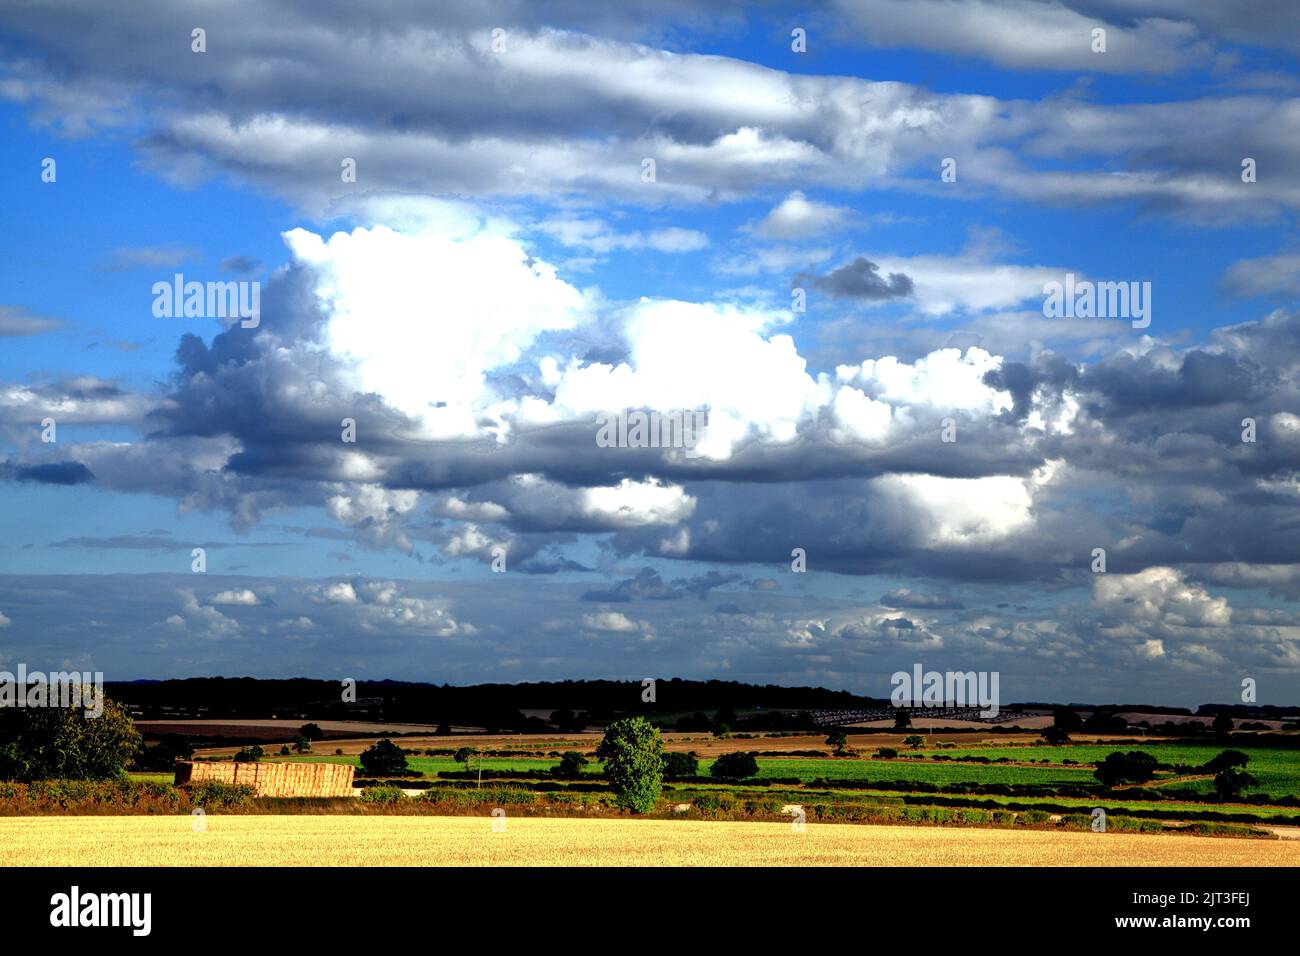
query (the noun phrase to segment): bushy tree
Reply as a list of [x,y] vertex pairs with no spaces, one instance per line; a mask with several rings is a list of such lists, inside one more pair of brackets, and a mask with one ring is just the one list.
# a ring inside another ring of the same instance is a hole
[[663,742],[658,730],[642,717],[634,717],[615,721],[609,725],[596,753],[597,758],[604,762],[604,774],[614,790],[618,804],[638,813],[644,813],[652,810],[661,792],[664,767]]
[[1064,730],[1067,734],[1081,730],[1083,726],[1082,720],[1077,712],[1068,708],[1057,708],[1053,714],[1053,725]]
[[1220,713],[1214,719],[1211,726],[1213,731],[1217,734],[1225,735],[1232,731],[1234,726],[1234,722],[1231,716],[1225,713]]
[[1204,764],[1203,769],[1216,774],[1222,771],[1237,767],[1243,767],[1249,762],[1249,757],[1245,753],[1235,750],[1227,750],[1221,752]]
[[1092,733],[1107,734],[1124,734],[1128,729],[1128,722],[1117,713],[1100,710],[1096,710],[1084,721],[1081,729]]
[[235,754],[233,758],[235,762],[258,762],[265,752],[261,746],[257,745],[243,748]]
[[359,760],[362,768],[366,774],[374,776],[392,776],[403,775],[408,772],[406,756],[403,750],[390,740],[382,738],[361,753]]
[[142,741],[129,716],[115,702],[104,697],[102,714],[91,718],[81,708],[53,706],[49,707],[0,707],[0,779],[26,781],[45,779],[101,780],[119,777],[141,748]]
[[573,751],[566,751],[561,756],[559,765],[552,770],[555,776],[568,779],[577,779],[583,774],[583,768],[591,762],[583,754]]
[[1258,785],[1258,781],[1253,775],[1236,769],[1226,769],[1215,776],[1214,783],[1215,792],[1223,799],[1233,799],[1239,797],[1245,788]]
[[914,749],[918,749],[925,744],[926,738],[922,735],[911,735],[903,739],[903,743]]
[[1056,746],[1068,743],[1070,739],[1068,731],[1063,727],[1054,725],[1042,730],[1041,735],[1047,743]]
[[170,772],[174,770],[177,761],[189,760],[193,757],[194,746],[187,736],[175,734],[162,734],[154,746],[143,746],[136,756],[132,765],[133,769],[144,771],[159,771]]
[[715,760],[710,771],[711,775],[720,779],[733,780],[741,780],[756,776],[760,770],[753,753],[733,752],[722,755]]
[[294,737],[293,744],[295,751],[300,754],[311,752],[311,740],[303,734],[299,734]]
[[325,734],[318,724],[314,723],[308,723],[300,727],[298,734],[310,741],[320,741],[325,739]]
[[1155,757],[1141,751],[1130,751],[1126,753],[1113,752],[1097,765],[1093,775],[1106,786],[1114,786],[1120,783],[1145,783],[1154,778],[1158,763]]
[[899,731],[910,729],[912,725],[910,714],[905,708],[897,708],[895,712],[895,721],[894,730]]
[[848,744],[848,737],[844,730],[836,728],[831,731],[825,739],[825,743],[830,746],[838,753],[842,752]]
[[669,752],[664,755],[664,779],[677,780],[692,778],[699,775],[699,762],[695,753]]

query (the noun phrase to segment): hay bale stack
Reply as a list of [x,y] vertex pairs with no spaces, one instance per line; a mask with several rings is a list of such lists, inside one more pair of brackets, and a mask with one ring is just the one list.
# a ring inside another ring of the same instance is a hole
[[177,764],[175,785],[179,787],[210,781],[251,786],[259,796],[280,797],[332,797],[353,796],[354,768],[350,765],[328,763],[226,762],[196,762],[184,761]]

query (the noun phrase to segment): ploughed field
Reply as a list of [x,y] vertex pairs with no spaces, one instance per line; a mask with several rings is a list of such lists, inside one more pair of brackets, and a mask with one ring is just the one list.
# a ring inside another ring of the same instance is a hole
[[209,815],[203,830],[195,833],[190,816],[0,818],[0,866],[99,866],[136,865],[178,866],[299,865],[379,866],[384,865],[621,865],[1086,866],[1300,866],[1300,841],[1229,839],[1172,835],[821,824],[809,823],[801,833],[787,823],[726,822],[669,820],[508,818],[503,832],[494,832],[492,817],[259,816]]

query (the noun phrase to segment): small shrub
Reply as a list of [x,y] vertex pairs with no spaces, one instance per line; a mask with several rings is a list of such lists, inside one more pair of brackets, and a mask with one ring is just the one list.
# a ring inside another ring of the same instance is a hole
[[189,798],[192,806],[208,809],[233,809],[245,806],[255,795],[255,789],[249,785],[232,784],[216,781],[204,781],[190,787]]
[[390,806],[401,802],[405,796],[400,788],[389,786],[374,786],[363,789],[360,798],[361,803],[384,806]]

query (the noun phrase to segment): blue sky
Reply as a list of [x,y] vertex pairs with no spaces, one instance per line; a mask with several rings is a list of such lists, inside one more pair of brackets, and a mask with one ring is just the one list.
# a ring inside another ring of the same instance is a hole
[[[0,663],[100,667],[113,679],[204,674],[407,676],[456,680],[672,675],[818,684],[883,694],[896,668],[999,670],[1012,699],[1232,701],[1244,675],[1258,679],[1263,703],[1293,703],[1300,686],[1300,500],[1300,252],[1294,239],[1300,170],[1294,10],[1115,0],[843,0],[809,12],[772,3],[742,13],[700,0],[593,11],[569,2],[388,10],[361,36],[342,4],[178,4],[156,18],[61,0],[0,11],[0,211],[6,267],[0,274]],[[625,409],[710,410],[700,451],[597,448],[594,415]],[[1066,276],[1151,284],[1151,321],[1045,318],[1044,284]],[[256,330],[217,316],[155,317],[153,283],[259,282],[263,310]],[[344,415],[360,422],[356,445],[339,441]],[[191,574],[191,548],[207,549],[207,573]],[[793,28],[807,30],[808,53],[791,51]],[[806,550],[808,572],[791,571],[791,549]],[[44,418],[57,421],[57,443],[40,441]],[[1243,158],[1256,160],[1258,181],[1242,182]],[[356,182],[339,177],[342,159],[356,159]]]

